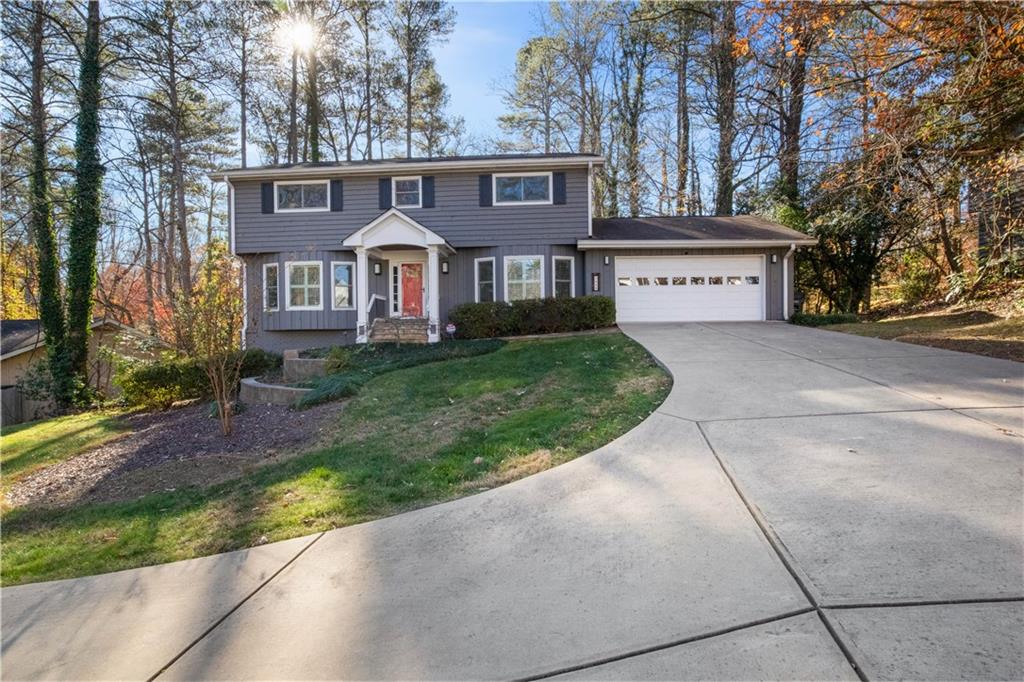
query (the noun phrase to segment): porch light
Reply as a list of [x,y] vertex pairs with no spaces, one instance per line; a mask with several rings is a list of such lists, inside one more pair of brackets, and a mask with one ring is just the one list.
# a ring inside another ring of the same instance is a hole
[[442,261],[441,264],[441,270],[442,274],[449,274],[449,262],[447,261]]
[[373,265],[373,273],[378,276],[381,275],[382,271],[382,267],[380,262],[375,262]]
[[592,291],[596,292],[600,291],[600,273],[592,273]]
[[772,254],[771,257],[771,263],[775,264],[776,262],[777,264],[777,254]]
[[610,265],[610,256],[605,255],[603,260],[604,262],[605,267],[606,266]]

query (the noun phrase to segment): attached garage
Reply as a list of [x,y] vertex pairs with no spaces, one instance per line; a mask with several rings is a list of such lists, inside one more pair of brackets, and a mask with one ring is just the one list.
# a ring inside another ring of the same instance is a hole
[[764,256],[738,255],[734,256],[679,256],[619,257],[615,259],[615,273],[614,282],[618,322],[733,321],[765,320]]
[[678,322],[788,320],[793,304],[793,257],[799,247],[813,245],[816,241],[801,233],[755,216],[671,216],[663,217],[593,219],[590,237],[577,241],[577,247],[583,254],[589,293],[614,298],[618,322]]

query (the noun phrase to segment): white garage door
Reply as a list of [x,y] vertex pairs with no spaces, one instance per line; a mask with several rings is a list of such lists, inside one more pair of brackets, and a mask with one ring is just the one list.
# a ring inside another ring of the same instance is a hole
[[693,321],[739,321],[764,319],[764,260],[762,256],[679,256],[653,257],[616,257],[615,262],[615,293],[618,322]]

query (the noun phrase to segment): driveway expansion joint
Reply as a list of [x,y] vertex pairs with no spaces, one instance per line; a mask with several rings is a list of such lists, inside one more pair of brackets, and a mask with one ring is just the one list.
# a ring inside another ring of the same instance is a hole
[[292,557],[252,590],[236,604],[226,612],[176,655],[165,664],[155,673],[148,678],[146,682],[152,682],[162,674],[200,642],[208,636],[242,606],[259,592],[279,575],[294,563],[310,548],[325,535],[326,530],[314,535],[311,541],[307,543]]
[[550,671],[520,678],[514,678],[515,682],[532,682],[536,680],[548,679],[556,676],[588,669],[645,655],[725,635],[811,613],[816,610],[811,606],[794,610],[777,615],[735,625],[655,645],[640,648],[621,654],[597,659],[583,663],[563,667]]
[[851,649],[839,635],[836,627],[820,604],[816,590],[812,590],[813,582],[798,567],[794,559],[783,542],[757,508],[750,501],[741,488],[736,478],[712,444],[703,426],[698,422],[697,427],[705,443],[739,498],[753,519],[768,543],[806,598],[829,634],[855,673],[862,682],[867,682],[868,679],[855,658]]

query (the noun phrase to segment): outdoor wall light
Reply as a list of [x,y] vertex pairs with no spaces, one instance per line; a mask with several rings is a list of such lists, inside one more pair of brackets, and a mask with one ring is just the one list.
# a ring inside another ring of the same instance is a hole
[[605,255],[603,261],[604,259],[604,265],[606,266],[610,265],[610,260],[611,262],[610,256]]
[[373,265],[373,271],[374,275],[381,275],[382,271],[382,267],[380,262],[375,262]]
[[442,261],[441,264],[441,270],[442,274],[449,274],[449,262],[447,261]]
[[592,291],[596,292],[600,291],[600,273],[592,273]]
[[771,257],[771,263],[775,264],[776,263],[778,258],[777,254],[772,254]]

